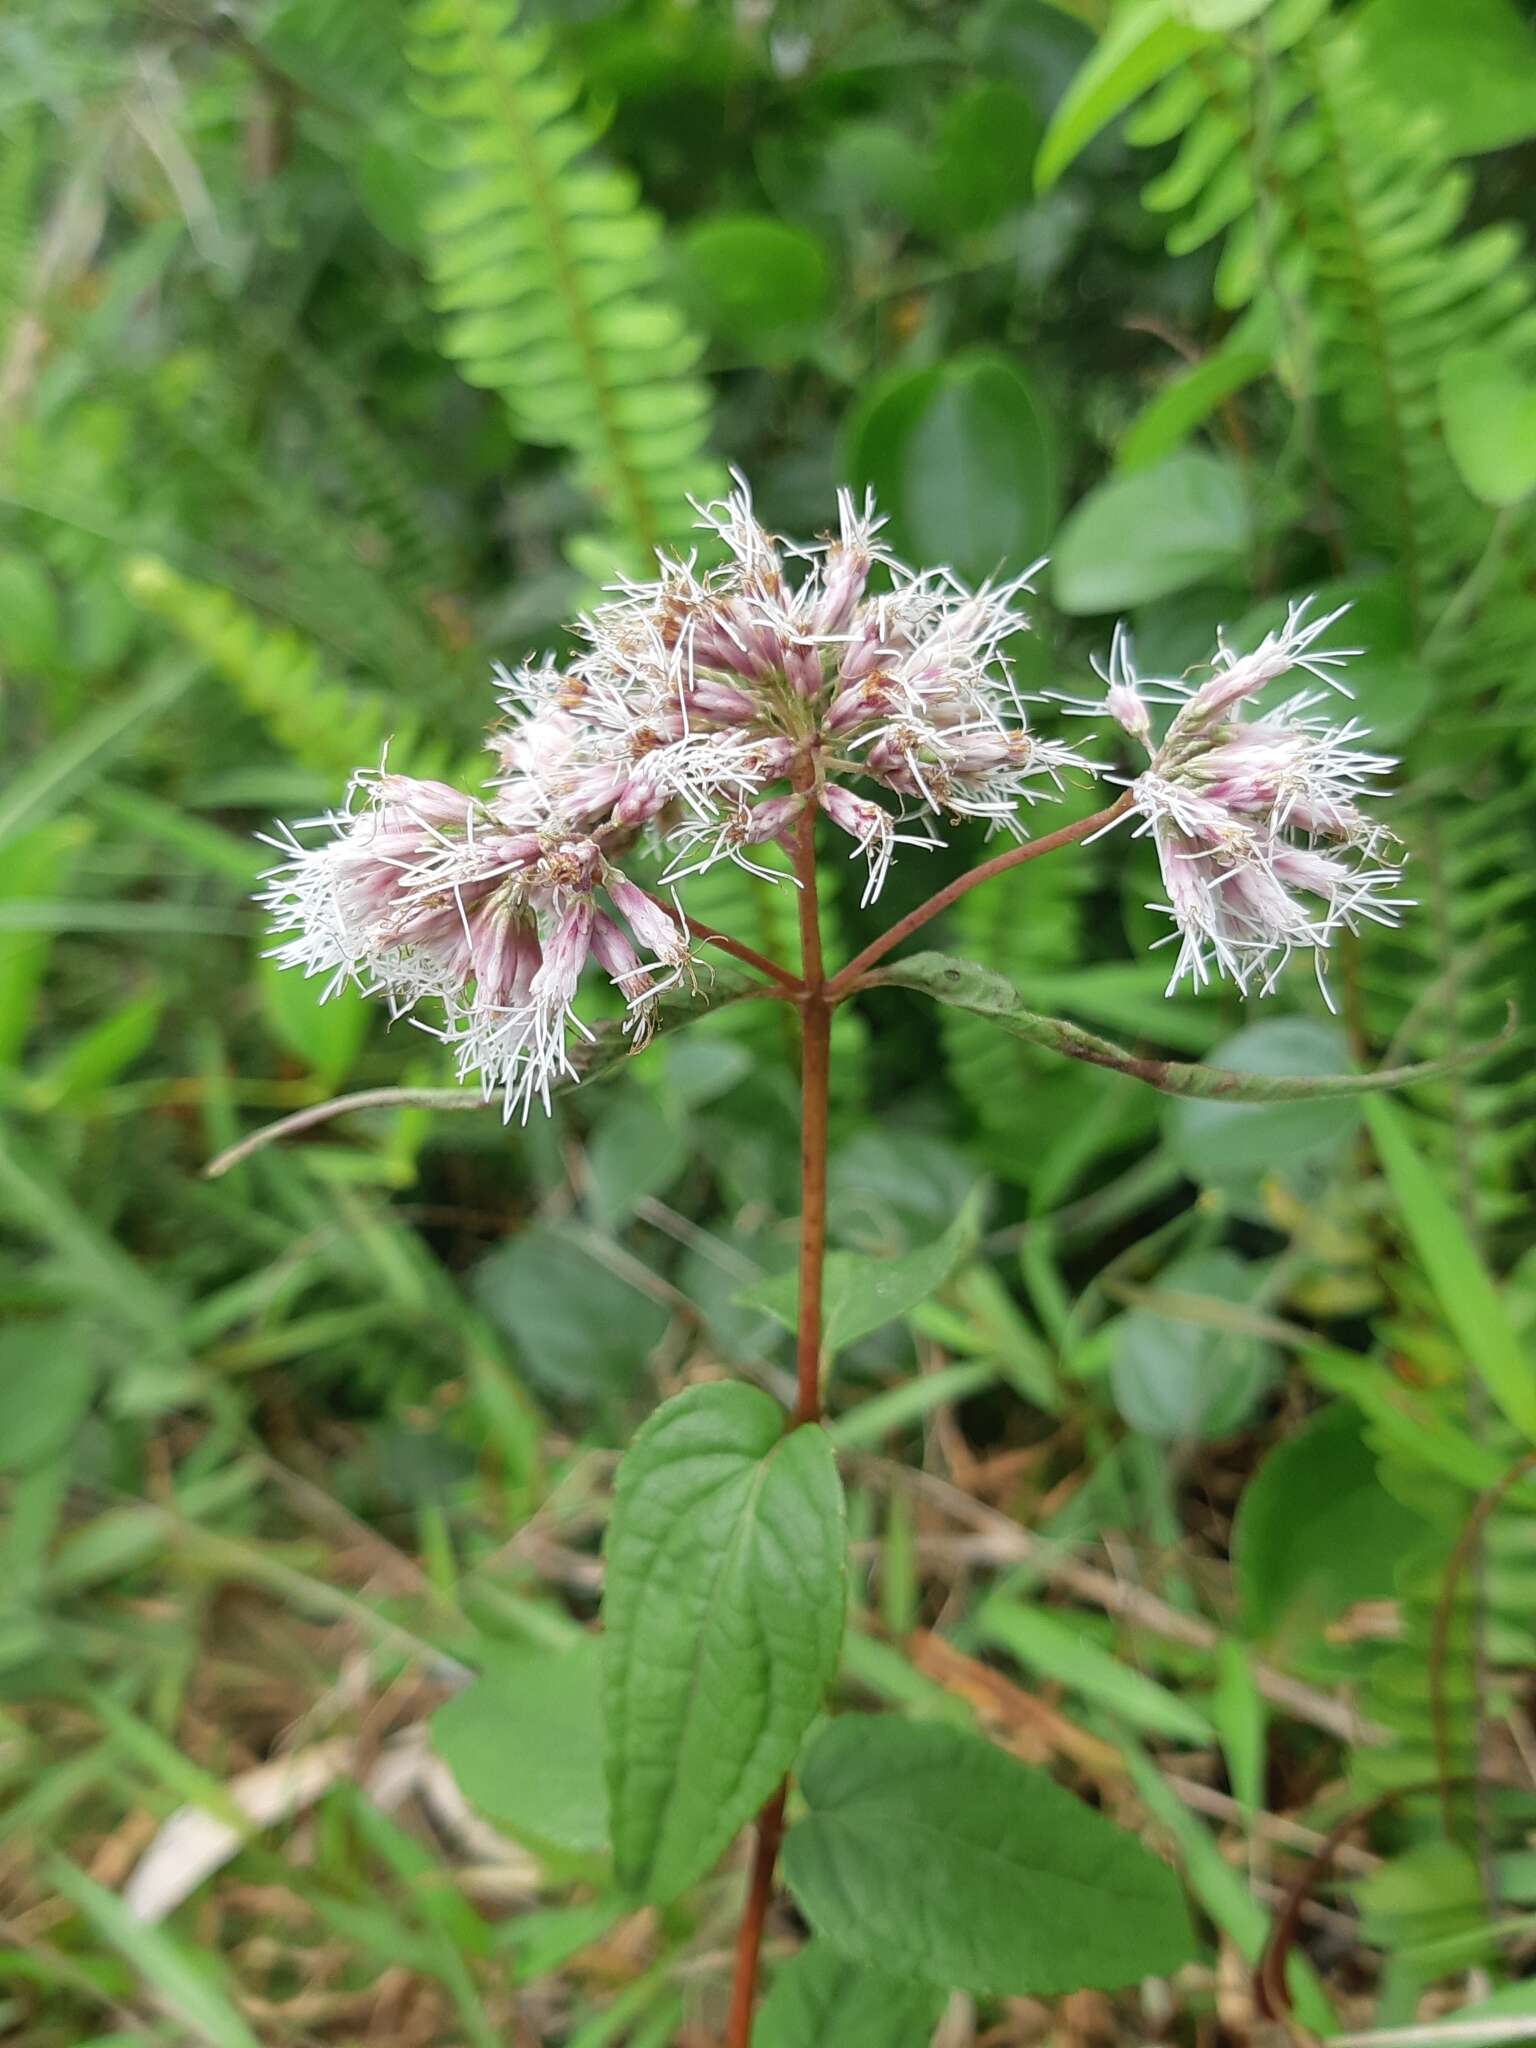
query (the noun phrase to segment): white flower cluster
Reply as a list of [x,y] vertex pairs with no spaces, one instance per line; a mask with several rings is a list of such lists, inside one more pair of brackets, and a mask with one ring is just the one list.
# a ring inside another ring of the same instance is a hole
[[[1018,806],[1057,791],[1064,769],[1088,766],[1071,748],[1030,733],[1003,647],[1026,623],[1016,603],[1028,579],[968,592],[948,571],[911,572],[884,549],[873,505],[840,493],[837,536],[796,548],[763,530],[741,480],[700,518],[724,546],[720,566],[662,557],[654,582],[622,585],[580,625],[577,659],[498,672],[506,721],[490,741],[498,769],[479,795],[381,770],[356,775],[343,810],[308,823],[328,836],[307,844],[285,828],[265,892],[283,964],[384,995],[397,1015],[434,998],[460,1071],[523,1117],[570,1065],[577,981],[589,958],[623,991],[637,1041],[650,1027],[658,995],[693,972],[686,920],[639,888],[620,864],[644,839],[664,853],[669,884],[727,857],[753,867],[753,849],[790,839],[807,805],[823,812],[868,863],[867,900],[878,893],[898,843],[934,844],[935,819],[973,817],[1018,832]],[[850,788],[851,780],[876,784],[893,802]]]
[[[1359,802],[1394,765],[1390,758],[1356,749],[1366,730],[1353,720],[1337,726],[1316,711],[1342,684],[1335,673],[1355,650],[1322,650],[1317,644],[1343,613],[1309,618],[1306,603],[1290,607],[1284,625],[1244,656],[1220,646],[1205,680],[1150,682],[1135,675],[1128,638],[1117,632],[1104,676],[1105,696],[1091,709],[1107,711],[1148,755],[1148,769],[1128,782],[1139,833],[1152,835],[1168,899],[1161,906],[1176,922],[1179,951],[1168,990],[1186,976],[1203,985],[1212,971],[1230,977],[1244,993],[1268,994],[1292,953],[1308,949],[1326,999],[1326,954],[1338,931],[1399,922],[1398,869],[1392,835],[1362,812]],[[1319,683],[1249,717],[1253,700],[1267,685],[1297,670]],[[1174,707],[1164,737],[1154,741],[1150,704]]]
[[[265,892],[283,964],[384,995],[397,1016],[433,999],[460,1072],[522,1117],[572,1065],[577,982],[590,960],[622,991],[637,1044],[651,1028],[659,995],[695,974],[687,919],[640,887],[621,865],[642,844],[663,854],[668,885],[726,858],[755,867],[754,849],[791,841],[807,808],[821,812],[868,864],[867,902],[879,893],[897,844],[934,845],[937,820],[970,817],[1018,833],[1020,807],[1059,791],[1064,770],[1091,768],[1077,751],[1031,732],[1005,657],[1029,576],[969,592],[946,570],[912,572],[886,551],[872,503],[840,493],[838,534],[798,548],[764,531],[741,481],[700,516],[724,560],[660,559],[654,582],[622,585],[580,625],[577,658],[498,672],[505,722],[490,739],[497,770],[477,795],[381,769],[355,775],[344,809],[308,823],[327,836],[308,844],[284,827]],[[1147,682],[1135,674],[1129,641],[1117,632],[1100,697],[1073,710],[1110,715],[1148,755],[1148,768],[1129,782],[1131,808],[1154,840],[1180,948],[1170,985],[1220,972],[1263,995],[1293,951],[1312,950],[1319,971],[1336,932],[1396,920],[1391,836],[1361,813],[1359,800],[1392,763],[1354,748],[1362,729],[1316,715],[1345,656],[1317,645],[1339,613],[1311,620],[1300,605],[1248,655],[1220,647],[1205,681]],[[1258,692],[1295,669],[1322,685],[1250,717]],[[1173,709],[1160,742],[1151,711]]]

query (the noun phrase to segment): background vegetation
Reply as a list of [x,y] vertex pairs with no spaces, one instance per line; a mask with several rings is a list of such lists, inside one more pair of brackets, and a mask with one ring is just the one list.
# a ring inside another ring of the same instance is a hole
[[[1511,0],[1132,0],[825,0],[825,5],[526,0],[39,0],[0,21],[0,627],[6,779],[0,794],[0,1464],[8,1507],[0,1542],[0,2038],[40,2048],[136,2043],[704,2042],[718,2025],[740,1867],[662,1918],[625,1911],[606,1883],[576,1663],[549,1664],[592,1616],[613,1454],[660,1392],[727,1371],[782,1384],[784,1337],[740,1296],[792,1256],[794,1046],[768,1005],[723,1015],[528,1127],[406,1110],[352,1120],[207,1182],[200,1166],[246,1127],[349,1086],[445,1078],[434,1045],[270,970],[250,900],[269,819],[323,809],[359,760],[428,769],[467,758],[490,711],[489,664],[549,643],[610,572],[687,533],[686,497],[740,464],[773,523],[814,531],[841,480],[876,485],[902,549],[977,577],[1051,551],[1023,677],[1072,691],[1125,613],[1147,667],[1178,670],[1313,587],[1353,601],[1360,713],[1405,761],[1394,820],[1412,848],[1418,911],[1345,960],[1337,1022],[1301,987],[1248,1014],[1228,995],[1163,1002],[1150,864],[1123,839],[1031,867],[965,899],[940,941],[1009,973],[1034,1003],[1152,1047],[1292,1072],[1435,1054],[1491,1035],[1532,976],[1536,317],[1527,256],[1536,43]],[[833,1213],[839,1247],[893,1254],[951,1235],[940,1299],[861,1340],[834,1396],[859,1560],[841,1697],[975,1723],[1144,1830],[1177,1862],[1203,1915],[1207,1961],[1138,1997],[949,2006],[942,2042],[1243,2037],[1268,1913],[1333,1822],[1388,1792],[1302,1907],[1290,1988],[1303,2022],[1327,2032],[1501,2014],[1530,2033],[1536,1894],[1529,1680],[1536,1571],[1529,1039],[1395,1107],[1171,1105],[888,991],[839,1023]],[[784,895],[729,870],[698,913],[792,954]],[[904,864],[881,909],[917,900],[974,846]],[[854,870],[834,863],[841,945],[868,929]],[[531,1760],[526,1808],[504,1790],[507,1728]],[[798,1939],[785,1915],[771,1928],[769,1979]]]

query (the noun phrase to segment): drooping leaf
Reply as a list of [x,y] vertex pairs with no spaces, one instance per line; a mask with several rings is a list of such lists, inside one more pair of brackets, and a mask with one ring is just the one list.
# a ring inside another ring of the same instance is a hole
[[1042,142],[1035,165],[1036,189],[1045,192],[1097,134],[1141,94],[1181,63],[1210,38],[1181,17],[1172,0],[1133,0],[1131,5],[1121,8],[1059,101]]
[[1231,462],[1199,450],[1183,450],[1151,467],[1110,476],[1071,511],[1058,535],[1052,569],[1054,596],[1062,609],[1076,616],[1126,610],[1237,568],[1249,547],[1250,518],[1241,476]]
[[944,2002],[944,1992],[932,1984],[895,1975],[851,1961],[825,1941],[813,1940],[777,1972],[752,2030],[755,2048],[856,2048],[927,2048]]
[[835,1668],[844,1615],[844,1528],[842,1495],[829,1442],[815,1425],[783,1433],[784,1413],[766,1394],[742,1383],[696,1386],[663,1405],[642,1427],[621,1464],[608,1536],[605,1602],[607,1751],[614,1845],[621,1880],[658,1898],[672,1897],[708,1867],[787,1771]]
[[1194,1952],[1188,1917],[1174,1874],[1133,1837],[1117,1829],[1039,1772],[1024,1767],[990,1744],[949,1727],[854,1715],[841,1717],[822,1732],[803,1761],[799,1781],[810,1811],[791,1829],[784,1847],[785,1878],[816,1933],[853,1957],[883,1968],[899,1962],[940,1983],[995,1994],[1047,1995],[1087,1987],[1108,1988],[1178,1968]]
[[1507,1032],[1497,1040],[1440,1059],[1359,1075],[1250,1074],[1232,1069],[1139,1056],[1065,1020],[1045,1017],[1026,1009],[1012,985],[979,964],[932,952],[918,954],[872,973],[860,986],[905,986],[988,1019],[1014,1035],[1062,1055],[1130,1075],[1169,1095],[1227,1103],[1294,1103],[1364,1094],[1427,1080],[1486,1059],[1504,1043]]
[[[837,1250],[826,1257],[823,1284],[823,1351],[828,1357],[919,1305],[940,1286],[976,1240],[979,1230],[982,1193],[975,1189],[939,1239],[900,1256],[882,1259]],[[754,1285],[739,1297],[744,1305],[764,1310],[793,1332],[797,1321],[798,1275],[793,1269]]]
[[480,1675],[462,1692],[437,1709],[429,1723],[432,1747],[449,1766],[464,1797],[491,1821],[536,1847],[548,1846],[580,1853],[598,1853],[608,1844],[608,1801],[603,1766],[600,1653],[596,1638],[586,1637],[568,1649],[492,1645],[484,1653]]

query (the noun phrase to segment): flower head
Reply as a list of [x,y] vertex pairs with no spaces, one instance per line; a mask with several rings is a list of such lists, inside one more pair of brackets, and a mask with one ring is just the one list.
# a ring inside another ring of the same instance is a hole
[[889,552],[872,499],[839,492],[836,530],[804,546],[767,531],[742,480],[699,513],[718,559],[659,557],[653,581],[620,581],[579,625],[576,657],[495,670],[503,721],[491,734],[492,773],[477,794],[383,770],[356,775],[342,810],[309,822],[318,843],[283,829],[265,893],[283,964],[383,995],[396,1015],[440,1005],[442,1021],[426,1021],[452,1051],[459,1071],[522,1116],[573,1069],[578,982],[592,964],[621,992],[634,1042],[644,1041],[664,993],[697,978],[684,913],[645,892],[624,866],[640,850],[660,857],[669,884],[727,858],[777,881],[767,850],[791,841],[807,811],[822,811],[868,866],[867,901],[879,892],[898,847],[935,845],[938,819],[973,817],[1018,832],[1020,807],[1057,792],[1077,753],[1031,733],[1008,673],[1006,642],[1026,626],[1018,604],[1029,577],[969,592],[947,571],[912,572]]
[[[1317,710],[1342,684],[1337,673],[1349,653],[1316,645],[1340,613],[1309,620],[1304,603],[1290,608],[1284,625],[1243,656],[1220,644],[1208,675],[1198,682],[1145,680],[1135,674],[1128,637],[1117,631],[1107,667],[1105,707],[1148,755],[1148,768],[1128,782],[1139,830],[1154,840],[1179,947],[1169,992],[1186,976],[1200,985],[1214,972],[1229,977],[1246,993],[1268,994],[1292,953],[1309,950],[1326,997],[1325,956],[1336,934],[1368,922],[1394,926],[1402,908],[1393,836],[1359,807],[1394,762],[1358,748],[1366,730],[1352,719],[1338,725]],[[1249,715],[1264,686],[1298,669],[1325,686],[1295,693],[1275,708]],[[1162,739],[1153,740],[1149,702],[1175,707]]]

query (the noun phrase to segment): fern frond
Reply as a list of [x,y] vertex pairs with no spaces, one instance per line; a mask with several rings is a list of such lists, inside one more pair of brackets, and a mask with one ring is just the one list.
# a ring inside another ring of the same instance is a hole
[[268,625],[224,591],[181,576],[157,557],[139,557],[125,566],[125,588],[137,604],[162,618],[212,665],[299,765],[340,784],[356,767],[376,761],[387,742],[394,764],[422,775],[443,774],[448,767],[442,749],[421,744],[416,728],[402,722],[392,699],[351,685],[329,673],[314,645],[288,630]]
[[639,202],[631,175],[588,158],[597,123],[579,104],[579,83],[552,55],[546,33],[520,25],[518,0],[421,0],[412,16],[409,48],[446,186],[426,215],[427,257],[437,308],[445,317],[443,346],[470,382],[500,394],[521,437],[574,451],[582,483],[602,502],[613,525],[646,553],[686,519],[685,495],[708,485],[709,387],[694,373],[702,345],[658,291],[660,225]]

